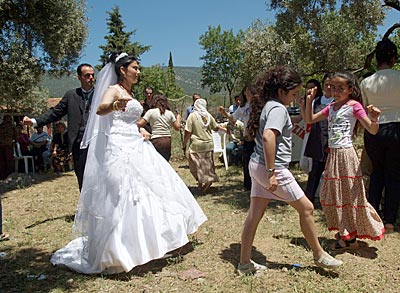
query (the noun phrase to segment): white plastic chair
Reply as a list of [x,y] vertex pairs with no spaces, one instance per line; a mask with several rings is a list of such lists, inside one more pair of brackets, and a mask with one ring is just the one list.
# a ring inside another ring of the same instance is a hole
[[15,171],[18,172],[19,162],[20,160],[24,160],[25,173],[27,174],[29,173],[29,169],[28,160],[31,160],[32,162],[32,172],[35,173],[34,160],[33,156],[25,155],[24,157],[21,152],[20,145],[17,141],[15,144],[14,153],[15,167]]
[[222,153],[223,155],[224,164],[227,171],[228,169],[228,163],[226,151],[226,133],[222,131],[213,131],[212,129],[212,136],[214,145],[214,149],[213,152],[216,153]]

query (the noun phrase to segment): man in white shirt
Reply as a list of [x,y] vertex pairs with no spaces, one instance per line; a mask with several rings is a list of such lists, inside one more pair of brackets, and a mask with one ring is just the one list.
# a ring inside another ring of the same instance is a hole
[[378,42],[375,50],[378,69],[376,73],[364,79],[361,83],[361,89],[366,105],[371,104],[379,108],[382,112],[378,121],[373,121],[373,123],[379,123],[379,130],[376,135],[372,135],[365,131],[364,138],[365,148],[371,160],[373,168],[370,180],[369,195],[368,200],[375,209],[379,210],[383,189],[385,190],[383,212],[383,220],[387,231],[394,230],[394,223],[396,222],[400,199],[400,100],[400,71],[392,69],[398,58],[396,45],[388,39]]

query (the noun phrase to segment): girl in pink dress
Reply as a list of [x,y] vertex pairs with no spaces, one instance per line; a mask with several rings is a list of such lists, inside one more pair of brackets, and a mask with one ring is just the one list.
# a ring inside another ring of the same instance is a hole
[[328,118],[328,131],[329,137],[328,141],[329,151],[320,196],[321,204],[326,217],[328,229],[339,231],[336,235],[337,241],[335,247],[337,249],[350,248],[355,250],[358,246],[356,238],[367,238],[373,240],[381,240],[384,235],[384,228],[383,223],[376,211],[367,201],[358,157],[352,141],[354,131],[359,123],[370,133],[374,135],[378,132],[380,110],[372,105],[367,106],[369,117],[362,105],[362,96],[357,79],[351,72],[337,72],[331,78],[331,88],[334,101],[318,113],[312,114],[312,101],[315,95],[316,88],[309,90],[307,94],[305,119],[307,123],[314,123]]

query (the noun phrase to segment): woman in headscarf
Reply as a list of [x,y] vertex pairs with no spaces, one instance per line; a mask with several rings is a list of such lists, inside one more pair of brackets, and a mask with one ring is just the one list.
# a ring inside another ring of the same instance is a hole
[[203,99],[197,99],[194,104],[194,111],[188,118],[186,122],[183,146],[184,153],[186,150],[186,146],[190,138],[189,155],[189,167],[191,173],[197,181],[199,189],[201,189],[205,192],[209,189],[213,182],[219,181],[219,179],[215,172],[213,153],[213,141],[211,133],[211,130],[218,131],[220,128],[217,123],[210,113],[206,110],[207,102]]

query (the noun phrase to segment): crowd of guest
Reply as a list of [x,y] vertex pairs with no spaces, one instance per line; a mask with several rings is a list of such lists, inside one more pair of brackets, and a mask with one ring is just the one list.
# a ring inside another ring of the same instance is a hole
[[[68,171],[73,169],[70,151],[67,146],[67,137],[66,126],[64,122],[58,122],[53,125],[41,126],[33,128],[26,127],[16,119],[16,122],[11,115],[7,114],[3,116],[3,120],[0,126],[0,179],[4,179],[14,172],[24,172],[25,165],[23,160],[15,160],[16,157],[33,156],[33,165],[29,160],[28,171],[33,171],[46,173],[51,170],[57,173],[64,171]],[[29,132],[33,132],[30,136],[29,137]],[[54,132],[54,136],[50,135]]]
[[[241,165],[243,169],[243,189],[250,192],[250,206],[243,226],[240,261],[237,272],[244,274],[265,270],[266,266],[251,261],[252,244],[260,221],[271,199],[284,201],[298,212],[300,225],[305,238],[312,251],[315,265],[324,268],[335,268],[343,263],[325,252],[318,240],[313,214],[317,191],[320,185],[320,202],[330,231],[336,230],[334,250],[358,249],[358,237],[381,241],[385,232],[393,230],[398,219],[400,181],[398,152],[400,132],[400,105],[398,101],[400,74],[391,68],[397,61],[397,48],[389,39],[377,43],[376,52],[378,71],[359,83],[355,73],[341,71],[326,74],[321,81],[312,78],[306,82],[304,88],[299,72],[288,66],[276,66],[266,71],[244,87],[227,110],[221,106],[217,110],[226,120],[219,124],[207,108],[207,101],[197,93],[192,95],[193,103],[187,108],[184,124],[180,115],[173,112],[166,96],[158,93],[152,86],[145,87],[144,98],[140,103],[134,98],[131,89],[138,80],[140,72],[137,60],[121,53],[116,60],[125,60],[123,65],[117,66],[118,83],[106,87],[102,96],[91,86],[81,94],[94,94],[98,98],[96,115],[89,113],[91,98],[84,99],[85,118],[92,117],[91,125],[103,131],[100,121],[110,122],[106,131],[85,137],[88,132],[84,128],[87,121],[79,125],[80,137],[74,144],[84,147],[90,143],[89,160],[102,166],[116,168],[114,155],[125,159],[117,160],[120,166],[138,176],[136,164],[141,164],[140,171],[149,163],[148,173],[156,177],[155,168],[161,165],[168,176],[177,182],[176,173],[168,163],[172,154],[172,130],[181,131],[182,149],[187,158],[190,172],[196,181],[200,192],[208,192],[213,183],[220,181],[215,169],[213,131],[225,131],[229,137],[226,147],[230,164]],[[22,124],[15,123],[10,115],[4,115],[0,128],[0,175],[3,180],[13,171],[14,156],[26,155],[34,158],[35,171],[46,171],[49,165],[57,173],[70,169],[72,164],[71,145],[66,123],[58,122],[53,125],[56,132],[53,136],[43,129],[44,122],[37,124],[35,119],[28,118],[29,125],[35,125],[35,131],[30,137]],[[302,119],[309,125],[310,132],[302,153],[312,161],[306,187],[302,189],[291,172],[292,140],[293,125]],[[367,195],[353,141],[359,125],[365,129],[364,139],[366,151],[371,160],[373,168],[369,191]],[[123,187],[130,189],[123,196],[136,195],[137,188],[149,187],[145,175],[137,182],[121,181],[121,173],[104,173],[103,190]],[[98,184],[96,169],[83,173],[91,182],[78,186],[83,189],[80,200],[93,201],[93,190]],[[135,143],[134,148],[145,149],[152,157],[145,161],[133,156],[135,152],[126,142]],[[301,114],[297,120],[291,119],[288,109],[294,102],[300,106]],[[113,152],[107,153],[102,136],[109,135]],[[53,263],[63,263],[57,256],[69,251],[67,246],[57,254]],[[159,185],[155,193],[151,191],[150,196],[164,195]],[[191,196],[186,186],[182,182],[182,189]],[[111,234],[118,240],[126,233],[118,235]],[[94,73],[88,73],[88,78],[93,81]],[[0,220],[1,238],[9,237],[2,232]],[[162,178],[165,184],[169,183],[168,178]],[[90,236],[103,237],[95,232]],[[108,191],[101,195],[109,197]],[[173,197],[181,195],[172,192]],[[98,202],[101,209],[104,203]]]

